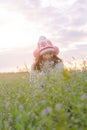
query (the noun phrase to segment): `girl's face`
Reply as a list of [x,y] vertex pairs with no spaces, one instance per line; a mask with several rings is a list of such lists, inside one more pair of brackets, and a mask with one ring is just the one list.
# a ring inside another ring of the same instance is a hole
[[50,51],[48,52],[46,52],[46,53],[42,55],[43,61],[51,61],[53,57],[54,53],[55,52]]

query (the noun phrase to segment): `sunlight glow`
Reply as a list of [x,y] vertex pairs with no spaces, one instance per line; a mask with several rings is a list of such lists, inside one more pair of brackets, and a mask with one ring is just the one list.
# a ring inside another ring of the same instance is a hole
[[36,43],[37,39],[38,36],[39,38],[39,34],[43,33],[40,31],[38,31],[40,27],[41,26],[37,26],[37,28],[35,24],[28,21],[27,20],[20,12],[13,11],[13,10],[11,11],[7,10],[9,9],[2,6],[2,8],[0,8],[0,14],[2,21],[0,24],[0,49],[12,48],[17,47],[28,46],[29,44]]

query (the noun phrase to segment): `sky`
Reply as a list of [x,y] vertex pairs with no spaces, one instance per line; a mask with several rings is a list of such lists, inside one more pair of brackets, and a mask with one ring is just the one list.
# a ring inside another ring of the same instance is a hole
[[72,60],[72,56],[76,58],[76,60],[81,59],[87,59],[87,0],[0,0],[0,72],[5,72],[12,71],[22,66],[26,65],[30,67],[34,61],[33,52],[35,49],[37,45],[38,40],[40,36],[44,36],[51,40],[54,45],[58,47],[59,47],[60,51],[59,56],[63,60],[65,61]]

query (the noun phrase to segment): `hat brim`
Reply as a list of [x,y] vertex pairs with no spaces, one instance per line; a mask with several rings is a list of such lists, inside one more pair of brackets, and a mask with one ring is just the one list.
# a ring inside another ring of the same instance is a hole
[[39,50],[37,47],[36,49],[33,53],[34,57],[38,58],[40,56],[46,53],[46,52],[53,51],[55,55],[58,55],[59,53],[59,48],[55,46],[51,47],[45,48],[43,50]]
[[54,48],[52,47],[46,47],[48,48],[44,48],[44,49],[40,51],[40,55],[42,55],[46,53],[47,52],[51,52],[49,51],[55,52]]

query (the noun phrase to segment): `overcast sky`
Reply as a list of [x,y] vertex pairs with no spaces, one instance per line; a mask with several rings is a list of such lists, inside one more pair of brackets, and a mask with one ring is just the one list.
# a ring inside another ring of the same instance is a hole
[[53,44],[59,47],[60,51],[59,57],[63,59],[64,60],[71,60],[73,56],[77,59],[87,59],[87,0],[0,0],[0,72],[3,71],[8,71],[13,69],[25,65],[23,64],[31,65],[33,61],[34,57],[33,56],[33,50],[36,48],[38,40],[41,35],[45,36],[53,42]]

